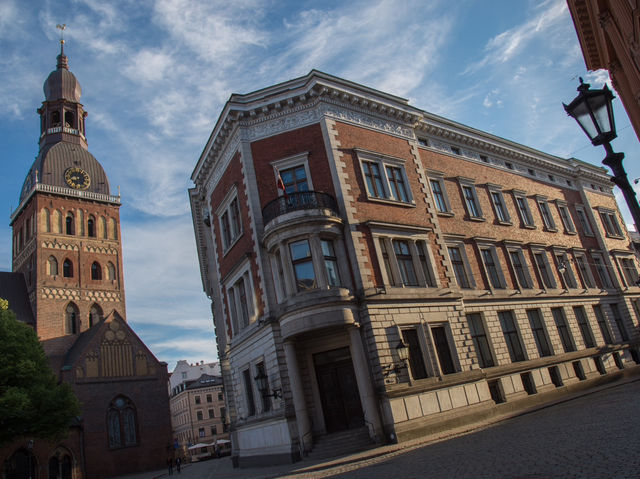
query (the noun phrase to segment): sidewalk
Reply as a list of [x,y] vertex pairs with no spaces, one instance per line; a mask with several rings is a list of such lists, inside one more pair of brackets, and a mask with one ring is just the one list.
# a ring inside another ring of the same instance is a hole
[[[305,459],[297,463],[257,468],[233,468],[230,457],[183,465],[182,471],[180,475],[174,470],[171,479],[197,479],[257,479],[288,478],[303,479],[310,478],[325,477],[356,468],[364,463],[369,464],[381,461],[417,448],[477,431],[510,418],[546,408],[607,389],[621,386],[634,381],[640,381],[640,377],[636,375],[629,377],[624,377],[616,381],[567,395],[557,400],[537,406],[496,417],[484,422],[468,425],[430,436],[426,436],[399,444],[394,444],[375,447],[361,452],[336,458],[313,461]],[[123,476],[117,479],[165,479],[170,477],[166,469],[159,471]]]

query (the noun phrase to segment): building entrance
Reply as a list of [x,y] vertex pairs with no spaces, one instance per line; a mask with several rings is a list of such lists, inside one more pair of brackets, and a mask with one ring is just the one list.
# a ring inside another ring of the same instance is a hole
[[319,353],[314,355],[314,363],[327,433],[335,432],[364,426],[364,416],[361,405],[359,393],[351,358],[349,348],[347,347]]

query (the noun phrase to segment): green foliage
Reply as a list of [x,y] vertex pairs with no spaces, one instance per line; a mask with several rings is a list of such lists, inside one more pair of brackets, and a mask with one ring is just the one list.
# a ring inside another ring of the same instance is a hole
[[57,378],[50,366],[35,332],[28,326],[16,320],[14,313],[7,308],[0,307],[0,446],[23,436],[55,440],[65,436],[73,418],[79,414],[79,404],[70,386],[66,383],[58,384]]

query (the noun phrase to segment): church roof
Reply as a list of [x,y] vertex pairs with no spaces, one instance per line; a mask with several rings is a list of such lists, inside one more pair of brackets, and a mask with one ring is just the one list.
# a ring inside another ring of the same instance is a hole
[[9,309],[15,313],[18,320],[30,325],[35,325],[34,317],[29,298],[25,279],[23,273],[5,272],[0,272],[0,297],[9,301]]
[[46,80],[43,86],[46,101],[53,101],[63,99],[75,102],[79,102],[82,92],[81,87],[74,74],[69,71],[68,66],[68,59],[62,49],[60,54],[57,58],[57,65],[56,70],[52,71]]

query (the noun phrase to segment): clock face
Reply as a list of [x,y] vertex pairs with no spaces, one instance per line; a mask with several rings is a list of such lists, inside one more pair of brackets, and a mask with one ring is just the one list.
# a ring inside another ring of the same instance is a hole
[[65,172],[65,180],[68,185],[74,189],[85,190],[90,186],[90,178],[87,172],[81,168],[77,167],[70,167]]

